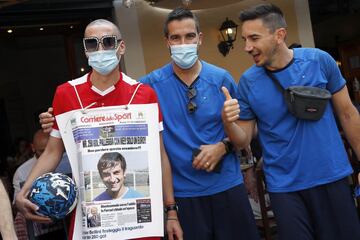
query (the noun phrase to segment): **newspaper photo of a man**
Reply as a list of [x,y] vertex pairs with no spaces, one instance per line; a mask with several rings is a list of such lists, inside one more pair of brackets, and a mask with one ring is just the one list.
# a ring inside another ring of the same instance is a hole
[[94,227],[100,227],[101,225],[101,217],[97,207],[91,207],[89,213],[87,215],[87,227],[91,228]]
[[93,201],[103,201],[107,200],[120,199],[139,198],[144,197],[141,193],[130,187],[127,187],[123,184],[125,183],[126,167],[126,161],[124,157],[118,152],[109,152],[103,154],[100,158],[97,165],[98,171],[103,183],[106,187],[106,190],[93,199]]

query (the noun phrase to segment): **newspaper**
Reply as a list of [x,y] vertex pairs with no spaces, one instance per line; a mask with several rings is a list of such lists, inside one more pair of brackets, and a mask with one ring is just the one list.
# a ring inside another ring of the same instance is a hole
[[[159,136],[158,104],[138,104],[125,106],[108,107],[71,111],[57,116],[56,118],[73,172],[73,176],[79,188],[79,200],[77,205],[73,239],[104,239],[115,240],[154,236],[163,236],[163,212],[162,197],[161,166]],[[126,165],[124,169],[124,161]]]

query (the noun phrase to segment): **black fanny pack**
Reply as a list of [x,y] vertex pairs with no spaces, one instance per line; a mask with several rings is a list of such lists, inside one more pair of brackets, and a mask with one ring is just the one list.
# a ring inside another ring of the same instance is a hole
[[265,70],[267,74],[273,81],[279,90],[283,95],[289,111],[291,113],[296,117],[300,119],[316,121],[320,119],[325,111],[327,103],[331,97],[331,94],[328,90],[316,87],[306,86],[291,86],[286,89],[283,88],[275,77],[269,71]]

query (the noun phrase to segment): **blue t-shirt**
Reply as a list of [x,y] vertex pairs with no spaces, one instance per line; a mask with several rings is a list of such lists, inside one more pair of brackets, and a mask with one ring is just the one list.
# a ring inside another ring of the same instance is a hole
[[158,96],[161,110],[163,115],[164,128],[163,135],[164,145],[171,163],[174,189],[174,195],[177,197],[194,197],[212,195],[226,190],[243,182],[239,166],[239,162],[235,154],[227,154],[222,160],[222,168],[220,173],[209,173],[203,170],[197,170],[192,167],[192,156],[193,150],[198,148],[202,145],[215,144],[226,138],[221,117],[221,112],[225,98],[221,90],[221,86],[226,86],[233,97],[237,96],[236,84],[230,74],[225,70],[202,61],[202,69],[198,78],[194,81],[192,85],[196,90],[196,95],[192,100],[197,104],[197,108],[194,113],[189,113],[187,106],[189,102],[188,93],[188,87],[175,74],[171,63],[146,75],[140,81],[150,85],[156,92]]
[[[284,98],[274,83],[266,74],[263,68],[254,65],[244,73],[240,80],[239,85],[240,119],[245,120],[256,119],[259,132],[259,139],[263,148],[264,168],[269,192],[290,192],[309,188],[338,180],[350,174],[352,169],[348,161],[346,153],[334,119],[331,100],[327,106],[323,117],[318,121],[311,121],[296,119],[288,110]],[[318,49],[295,48],[293,61],[285,68],[272,72],[284,88],[295,85],[325,88],[333,94],[342,89],[346,83],[332,57],[325,52]]]
[[[128,188],[127,192],[119,199],[123,199],[138,198],[145,197],[140,193],[131,188]],[[107,191],[104,191],[104,192],[97,196],[93,201],[100,201],[113,200],[113,198],[109,195]]]

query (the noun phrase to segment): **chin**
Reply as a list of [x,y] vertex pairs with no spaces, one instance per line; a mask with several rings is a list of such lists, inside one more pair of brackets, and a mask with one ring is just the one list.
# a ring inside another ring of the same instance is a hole
[[111,188],[110,191],[114,193],[116,193],[120,191],[120,188]]

